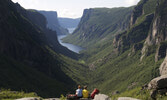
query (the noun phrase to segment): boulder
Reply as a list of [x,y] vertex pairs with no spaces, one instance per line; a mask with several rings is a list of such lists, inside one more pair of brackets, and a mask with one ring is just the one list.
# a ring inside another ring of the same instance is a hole
[[129,97],[119,97],[118,100],[139,100],[141,99],[137,99]]
[[27,97],[29,98],[25,98],[15,99],[18,100],[43,100],[41,98],[33,97]]
[[151,98],[154,100],[156,100],[157,90],[156,91],[155,89],[151,91],[150,94]]
[[162,76],[155,78],[152,80],[151,81],[148,85],[148,89],[156,89],[157,90],[167,88],[167,75],[162,75]]
[[111,100],[110,97],[104,94],[99,94],[95,95],[95,96],[94,100]]
[[58,98],[49,98],[47,99],[43,99],[46,100],[61,100]]

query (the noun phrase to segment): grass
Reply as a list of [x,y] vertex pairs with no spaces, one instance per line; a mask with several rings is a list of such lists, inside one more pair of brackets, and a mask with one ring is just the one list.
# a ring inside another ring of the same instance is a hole
[[0,94],[0,100],[12,100],[20,98],[29,97],[39,97],[36,93],[32,92],[30,93],[26,93],[22,91],[23,92],[14,91],[3,89],[1,89]]
[[112,100],[117,100],[118,97],[130,97],[139,99],[144,100],[151,100],[151,98],[149,92],[151,91],[147,90],[141,90],[141,87],[139,87],[129,90],[127,90],[124,92],[123,93],[111,96]]
[[[130,97],[139,99],[144,100],[152,100],[151,96],[150,95],[150,90],[144,89],[143,91],[141,87],[135,87],[137,88],[132,88],[134,89],[127,90],[122,93],[114,95],[110,95],[110,96],[112,100],[116,100],[120,97]],[[167,100],[167,96],[165,95],[161,95],[157,94],[156,99],[157,100]]]

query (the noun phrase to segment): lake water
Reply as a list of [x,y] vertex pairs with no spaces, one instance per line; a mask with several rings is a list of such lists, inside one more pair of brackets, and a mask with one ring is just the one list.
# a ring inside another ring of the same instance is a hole
[[66,47],[70,50],[74,52],[79,53],[82,49],[83,51],[83,48],[69,43],[63,43],[61,39],[67,36],[68,35],[59,35],[58,38],[58,40],[61,45]]

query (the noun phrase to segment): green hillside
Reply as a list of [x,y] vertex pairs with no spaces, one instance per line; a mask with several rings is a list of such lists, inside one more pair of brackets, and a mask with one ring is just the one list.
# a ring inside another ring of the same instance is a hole
[[[165,52],[160,53],[161,51],[166,50],[165,43],[166,43],[164,37],[165,29],[160,25],[165,25],[165,16],[166,16],[165,9],[166,1],[164,1],[161,6],[157,6],[157,0],[141,0],[134,8],[131,14],[131,17],[129,21],[129,29],[120,31],[113,36],[114,30],[113,33],[108,30],[112,29],[111,27],[103,32],[109,39],[109,40],[101,42],[101,34],[92,34],[87,31],[90,30],[97,30],[103,29],[103,24],[99,25],[100,27],[94,29],[93,25],[97,25],[100,23],[107,22],[106,19],[111,25],[110,19],[113,18],[97,17],[92,17],[98,15],[97,13],[93,13],[94,9],[89,9],[89,14],[85,14],[81,20],[80,25],[81,28],[76,29],[74,33],[70,36],[64,39],[66,43],[67,42],[74,43],[80,45],[84,47],[89,47],[84,51],[82,51],[82,55],[80,59],[83,59],[88,65],[91,70],[91,79],[90,83],[91,88],[97,87],[104,93],[112,95],[116,91],[123,93],[124,91],[128,91],[137,87],[140,87],[147,83],[151,80],[159,75],[159,68],[165,56]],[[155,39],[151,34],[153,23],[156,19],[157,12],[160,15],[157,17],[164,21],[157,22],[161,27],[157,26],[158,28],[159,35],[155,35]],[[141,60],[143,55],[143,51],[148,39],[150,39],[148,43],[147,50],[145,53],[145,57]],[[160,39],[158,44],[154,44],[154,40],[150,40],[154,38],[156,42],[159,37]],[[87,18],[85,23],[81,24],[83,19],[83,18]],[[161,57],[157,62],[155,59],[156,57]],[[72,40],[67,40],[71,37],[76,38]],[[105,13],[98,14],[103,15],[107,14],[107,9]],[[118,18],[124,17],[123,13]],[[88,20],[90,19],[94,19],[97,21]],[[83,33],[88,33],[90,34],[85,35]],[[92,26],[88,26],[90,22]],[[160,47],[164,50],[158,49]],[[98,41],[93,43],[92,41],[96,41]],[[129,7],[125,9],[130,9]],[[105,23],[107,27],[108,24]],[[94,36],[95,38],[90,38]],[[114,28],[117,30],[117,27]],[[95,32],[98,33],[99,31]],[[156,55],[159,54],[159,56]]]
[[[64,39],[65,42],[73,43],[82,46],[86,48],[81,54],[76,56],[80,59],[77,61],[66,56],[55,50],[60,46],[57,41],[53,41],[58,44],[57,47],[53,45],[54,43],[50,40],[53,35],[46,34],[50,31],[46,27],[46,23],[45,18],[35,12],[29,12],[30,16],[25,15],[25,10],[20,11],[16,6],[17,5],[8,0],[0,1],[0,44],[0,88],[9,88],[12,90],[22,90],[28,92],[34,91],[43,97],[58,97],[62,94],[65,94],[70,92],[74,93],[74,90],[77,84],[88,85],[90,91],[97,87],[101,93],[109,94],[113,98],[121,96],[130,96],[142,99],[150,99],[147,90],[140,91],[140,87],[146,84],[159,75],[159,68],[161,64],[166,56],[167,42],[166,43],[167,25],[166,15],[167,1],[165,0],[141,0],[136,6],[127,8],[99,8],[87,9],[85,10],[78,27],[73,34]],[[39,22],[39,20],[35,19],[39,15],[44,22]],[[120,94],[114,95],[115,91],[119,91]],[[44,27],[42,23],[45,23]],[[167,97],[161,97],[165,99]]]
[[[22,8],[19,8],[18,4],[15,4],[9,0],[1,0],[0,3],[0,60],[0,88],[4,88],[9,89],[16,91],[16,90],[20,91],[36,92],[39,96],[44,97],[58,97],[62,94],[65,94],[74,90],[75,85],[81,83],[81,79],[83,84],[85,79],[84,72],[87,71],[86,66],[76,61],[64,56],[61,54],[56,52],[55,48],[51,44],[52,44],[48,39],[45,32],[47,32],[42,28],[47,25],[40,26],[40,22],[41,23],[46,21],[41,20],[37,25],[37,18],[42,19],[45,17],[41,17],[41,14],[33,12],[28,12]],[[60,46],[62,45],[58,45],[57,48],[64,48]],[[32,16],[28,16],[29,13]]]
[[130,19],[130,15],[132,11],[133,7],[129,7],[131,8],[111,8],[113,9],[107,8],[97,8],[85,9],[82,17],[77,29],[76,29],[72,35],[70,35],[64,39],[63,38],[64,42],[67,42],[75,44],[86,48],[88,48],[94,46],[96,45],[94,44],[100,44],[109,40],[113,38],[115,34],[117,34],[122,31],[128,28]]

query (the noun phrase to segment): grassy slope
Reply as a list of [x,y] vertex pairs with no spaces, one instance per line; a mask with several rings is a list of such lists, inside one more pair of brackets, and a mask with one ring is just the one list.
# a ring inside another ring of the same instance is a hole
[[19,98],[30,97],[38,97],[36,93],[32,92],[30,93],[26,93],[22,91],[22,92],[15,91],[7,90],[2,89],[0,92],[0,99],[3,100],[14,100]]
[[[49,46],[46,38],[44,34],[41,30],[25,17],[18,13],[14,4],[9,0],[0,1],[0,11],[2,16],[0,16],[1,19],[0,24],[0,31],[1,35],[0,40],[1,51],[0,56],[0,88],[9,88],[13,90],[33,91],[43,97],[59,97],[61,93],[62,95],[70,91],[74,90],[74,86],[78,83],[81,83],[80,80],[85,80],[84,73],[79,74],[79,69],[81,72],[85,72],[86,69],[84,65],[77,62],[67,57],[62,56],[62,55],[55,52]],[[84,81],[83,82],[84,85]]]
[[74,32],[72,35],[70,35],[63,40],[66,42],[67,42],[79,45],[86,48],[94,46],[96,44],[100,44],[109,40],[112,38],[113,38],[114,34],[115,34],[127,28],[128,24],[129,26],[130,15],[133,7],[129,7],[131,8],[111,8],[113,9],[106,8],[102,8],[86,9],[78,27]]
[[[101,91],[101,92],[110,94],[111,93],[116,90],[121,91],[121,92],[126,91],[130,86],[135,87],[143,85],[147,83],[153,78],[159,75],[158,70],[159,66],[163,60],[162,58],[159,62],[154,63],[155,50],[155,46],[150,47],[150,51],[148,53],[146,58],[141,62],[140,61],[141,53],[141,48],[134,52],[132,48],[134,44],[143,44],[146,37],[147,37],[149,30],[151,22],[151,20],[147,22],[146,20],[146,16],[153,13],[155,10],[155,5],[156,0],[150,0],[144,5],[145,13],[143,16],[138,17],[137,22],[130,30],[128,30],[126,34],[122,35],[122,39],[126,39],[125,40],[122,45],[124,50],[123,52],[119,54],[120,55],[114,54],[115,50],[113,46],[112,39],[108,42],[104,42],[104,44],[98,45],[93,49],[89,49],[82,53],[84,54],[83,59],[85,59],[87,63],[91,64],[93,63],[96,67],[96,68],[92,73],[92,80],[90,84],[92,85],[91,88],[98,87]],[[152,9],[151,8],[150,10],[150,5],[154,5]],[[133,82],[136,85],[132,86]],[[145,37],[142,37],[141,39],[141,35]]]

